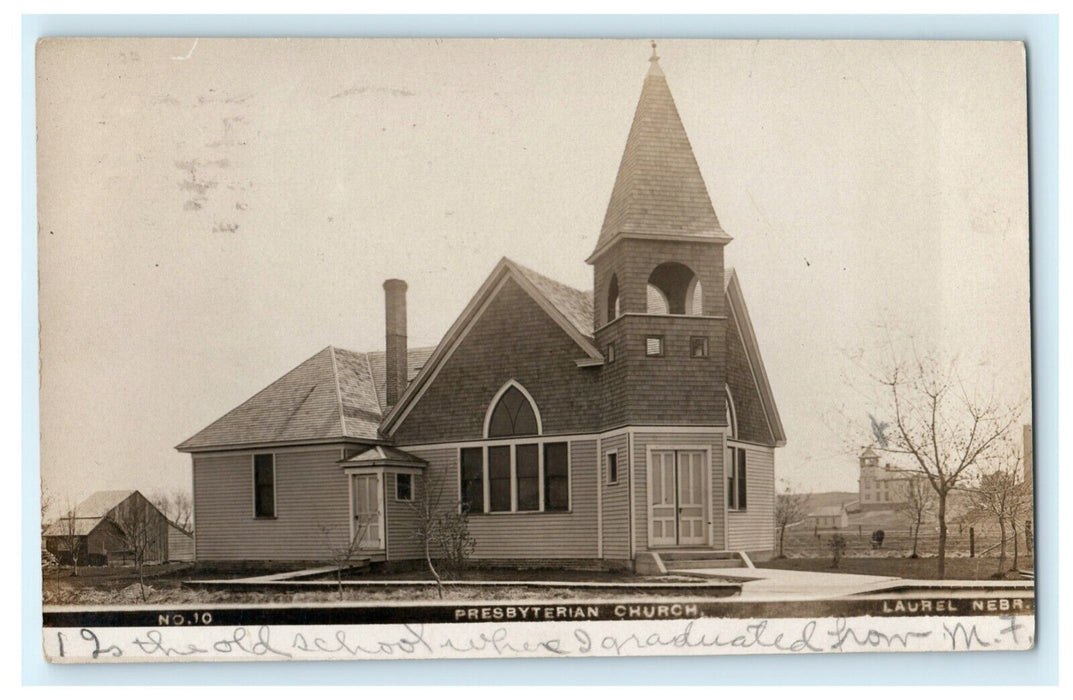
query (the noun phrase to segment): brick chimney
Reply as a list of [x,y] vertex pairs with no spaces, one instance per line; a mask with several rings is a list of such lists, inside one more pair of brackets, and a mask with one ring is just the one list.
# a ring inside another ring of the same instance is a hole
[[389,279],[384,282],[386,320],[386,404],[388,408],[396,405],[408,382],[406,296],[407,285],[405,281],[397,279]]

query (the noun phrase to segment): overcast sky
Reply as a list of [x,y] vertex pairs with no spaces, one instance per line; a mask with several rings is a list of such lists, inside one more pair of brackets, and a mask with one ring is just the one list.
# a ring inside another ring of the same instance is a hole
[[[61,507],[99,489],[190,489],[190,458],[172,448],[328,344],[361,351],[383,349],[383,279],[396,276],[408,280],[410,346],[436,344],[502,255],[573,286],[590,290],[593,271],[583,261],[595,246],[651,51],[647,41],[102,40],[46,42],[39,50],[39,155],[43,479]],[[846,354],[877,343],[884,324],[985,361],[1007,395],[1027,396],[1030,373],[1025,85],[1022,47],[1009,43],[660,41],[661,62],[721,223],[732,238],[726,261],[737,268],[788,438],[776,459],[779,481],[811,490],[856,489],[855,436],[835,435],[830,415],[865,416],[870,408],[844,379],[853,373]]]

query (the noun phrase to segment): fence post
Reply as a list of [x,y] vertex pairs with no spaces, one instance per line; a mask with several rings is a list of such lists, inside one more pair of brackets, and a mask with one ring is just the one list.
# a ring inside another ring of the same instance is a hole
[[975,535],[974,528],[970,526],[969,531],[969,540],[970,558],[974,558],[975,554]]

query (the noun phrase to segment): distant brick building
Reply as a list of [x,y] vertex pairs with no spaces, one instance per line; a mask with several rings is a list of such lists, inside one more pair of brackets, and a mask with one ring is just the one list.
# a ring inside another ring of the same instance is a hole
[[880,466],[878,454],[869,446],[859,457],[859,507],[861,511],[878,510],[894,510],[907,501],[908,488],[913,479],[925,478],[922,475],[893,467],[888,463]]
[[192,455],[197,560],[261,559],[308,560],[323,558],[330,545],[322,535],[328,523],[338,543],[362,528],[362,544],[372,558],[401,560],[421,557],[412,504],[428,483],[447,488],[449,507],[466,508],[478,559],[600,560],[629,563],[642,554],[677,548],[746,551],[763,558],[774,550],[774,452],[786,440],[737,275],[724,266],[723,248],[731,242],[715,212],[658,59],[653,54],[596,247],[586,261],[593,267],[594,291],[576,290],[503,258],[436,348],[407,349],[405,282],[386,281],[386,352],[359,353],[328,346],[246,402],[177,447]]

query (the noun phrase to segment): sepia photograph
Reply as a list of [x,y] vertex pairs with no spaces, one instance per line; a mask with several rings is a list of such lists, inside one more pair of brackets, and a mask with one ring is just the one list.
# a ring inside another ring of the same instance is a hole
[[40,378],[42,642],[49,662],[239,661],[1025,650],[1035,646],[1035,548],[1026,47],[1018,41],[579,39],[56,38],[41,39],[36,54]]

